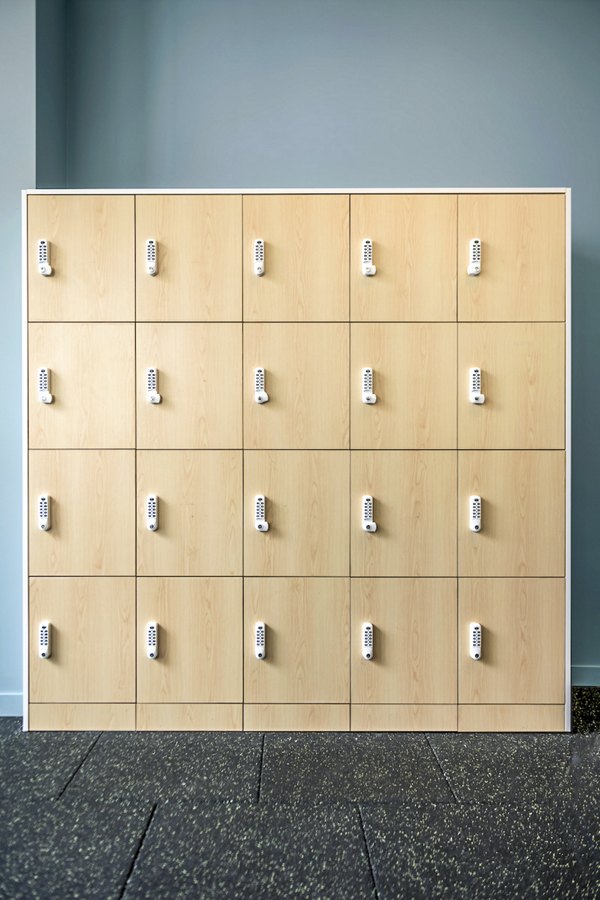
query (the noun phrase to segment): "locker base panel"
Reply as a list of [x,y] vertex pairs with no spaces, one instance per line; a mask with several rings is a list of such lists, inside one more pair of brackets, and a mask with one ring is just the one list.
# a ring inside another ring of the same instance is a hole
[[479,705],[458,705],[458,732],[565,732],[565,705],[518,705],[483,704]]
[[242,704],[226,704],[213,703],[205,704],[167,703],[161,704],[143,703],[137,705],[137,731],[242,731]]
[[432,731],[455,732],[457,728],[457,709],[455,704],[400,704],[353,704],[351,708],[351,732],[422,731]]
[[349,731],[349,704],[245,704],[244,709],[244,731],[251,731]]
[[114,704],[96,703],[86,704],[64,703],[29,704],[29,730],[36,731],[132,731],[136,728],[135,704]]

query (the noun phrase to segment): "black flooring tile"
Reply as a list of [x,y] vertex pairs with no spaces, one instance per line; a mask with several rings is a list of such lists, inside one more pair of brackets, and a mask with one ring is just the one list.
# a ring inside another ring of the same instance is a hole
[[565,788],[570,762],[569,735],[541,734],[430,734],[427,738],[459,802],[464,803],[474,802],[496,804],[511,802],[525,802],[531,799],[555,796]]
[[582,734],[572,735],[569,743],[570,755],[568,769],[567,785],[571,792],[574,799],[583,798],[595,799],[600,807],[600,733],[593,734]]
[[572,692],[572,731],[578,733],[588,733],[600,731],[600,687],[573,687]]
[[265,740],[259,802],[302,802],[309,803],[327,798],[355,801],[424,802],[454,802],[454,797],[424,735],[418,734],[266,734]]
[[0,717],[0,740],[5,737],[16,735],[22,733],[22,717]]
[[262,735],[246,733],[141,733],[103,733],[94,748],[69,785],[67,793],[112,798],[135,796],[142,799],[156,801],[167,798],[212,798],[256,803],[257,799],[260,771]]
[[597,803],[580,806],[550,796],[544,804],[510,804],[495,809],[483,804],[455,806],[449,804],[411,809],[406,807],[374,806],[361,809],[379,900],[393,898],[463,898],[487,900],[530,897],[580,900],[600,897],[600,850],[599,846],[600,810]]
[[34,732],[18,733],[4,735],[0,742],[0,798],[3,803],[17,800],[38,799],[42,801],[56,798],[64,789],[99,736],[90,732],[78,732],[58,733]]
[[271,806],[189,803],[167,803],[159,806],[146,836],[125,892],[125,898],[257,898],[374,898],[374,885],[357,807],[353,805]]
[[13,804],[8,815],[0,816],[0,898],[39,900],[78,898],[107,900],[120,897],[144,832],[153,810],[151,804],[142,804],[129,801],[117,804],[105,803],[79,798],[75,803],[67,800]]

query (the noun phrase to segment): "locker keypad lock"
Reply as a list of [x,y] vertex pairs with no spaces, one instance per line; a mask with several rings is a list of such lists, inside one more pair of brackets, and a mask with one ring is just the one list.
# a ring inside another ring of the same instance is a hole
[[265,272],[265,247],[263,239],[255,239],[253,246],[253,254],[254,274],[257,276],[263,276]]
[[41,622],[40,621],[38,639],[38,651],[40,659],[48,659],[51,655],[51,623],[46,620]]
[[154,405],[161,403],[162,398],[158,390],[158,369],[155,367],[149,367],[146,371],[146,394],[148,402]]
[[481,368],[477,367],[469,368],[469,402],[476,405],[481,405],[485,403],[485,394],[483,394],[481,389],[482,379],[482,373]]
[[481,240],[478,238],[472,238],[469,243],[469,254],[467,272],[468,276],[478,276],[481,272]]
[[269,401],[269,396],[265,388],[265,368],[259,367],[254,369],[254,398],[256,403],[263,404]]
[[265,495],[257,495],[255,498],[255,527],[257,531],[264,533],[269,532],[269,524],[266,518],[266,499]]
[[38,272],[43,276],[52,276],[53,270],[50,264],[50,253],[49,242],[44,239],[39,239],[37,249]]
[[482,527],[482,501],[480,496],[476,495],[471,495],[469,498],[469,526],[471,531],[476,532],[480,532]]
[[146,654],[148,659],[153,660],[157,659],[159,650],[158,643],[158,623],[155,621],[149,621],[146,626]]
[[377,397],[373,390],[374,375],[372,367],[362,368],[361,379],[361,399],[364,404],[372,405],[377,402]]
[[376,267],[373,263],[373,243],[371,239],[363,239],[362,243],[361,264],[362,276],[374,276],[376,273]]
[[482,653],[482,630],[481,623],[471,622],[469,626],[469,649],[470,657],[475,660],[480,660]]
[[154,276],[158,273],[157,262],[157,243],[155,239],[148,239],[146,242],[146,271],[148,275]]
[[41,531],[49,531],[51,528],[51,497],[47,494],[41,494],[38,499],[38,524]]
[[362,528],[365,532],[372,533],[377,532],[377,525],[373,517],[374,502],[372,495],[365,495],[362,499]]
[[374,651],[374,628],[372,623],[368,622],[363,622],[361,629],[361,640],[362,658],[369,661],[373,659]]
[[50,370],[46,367],[41,367],[38,371],[38,398],[41,403],[46,404],[52,404],[54,399],[53,395],[50,391]]
[[264,622],[260,621],[255,623],[254,632],[254,649],[255,657],[260,660],[265,659],[266,655],[266,627]]
[[156,532],[158,529],[158,495],[152,494],[147,497],[146,506],[146,517],[147,529],[152,532]]

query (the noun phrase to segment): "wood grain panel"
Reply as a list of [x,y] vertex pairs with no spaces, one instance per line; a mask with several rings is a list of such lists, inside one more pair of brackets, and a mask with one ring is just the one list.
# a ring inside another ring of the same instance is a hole
[[457,708],[455,704],[450,705],[430,704],[407,704],[401,705],[379,704],[351,704],[351,732],[387,732],[391,731],[414,732],[432,731],[453,732],[457,731]]
[[[240,321],[242,308],[241,295],[241,225],[242,205],[241,196],[231,195],[198,196],[138,195],[136,199],[136,304],[138,321]],[[157,240],[158,273],[154,276],[147,275],[145,262],[146,241],[150,238]]]
[[244,704],[244,731],[255,731],[273,732],[282,731],[318,732],[349,731],[349,706],[345,704],[336,705],[326,704]]
[[[28,288],[29,320],[37,321],[134,321],[134,196],[98,195],[36,195],[28,197]],[[40,238],[49,241],[50,261],[54,272],[48,278],[39,274],[37,266],[37,243]]]
[[[456,453],[452,451],[352,451],[352,468],[351,547],[353,576],[456,576]],[[368,533],[362,530],[362,495],[372,495],[374,499],[374,517],[377,524],[377,533]]]
[[564,706],[552,705],[516,705],[512,706],[502,705],[458,705],[458,732],[565,732],[565,713]]
[[[457,199],[456,195],[351,195],[351,319],[361,321],[447,321],[456,319],[456,255]],[[361,270],[362,242],[366,237],[372,239],[374,260],[377,270],[374,277],[363,276]]]
[[[244,641],[244,698],[247,703],[349,703],[349,635],[350,601],[348,580],[341,578],[252,578],[245,580],[244,603],[245,636]],[[266,658],[259,661],[254,654],[254,626],[258,620],[266,624]]]
[[[347,449],[349,424],[348,393],[349,338],[348,325],[339,324],[271,324],[245,324],[244,329],[244,443],[248,449]],[[256,367],[264,367],[269,402],[258,405],[254,398],[254,380]]]
[[[456,446],[456,325],[452,324],[352,324],[351,331],[352,448],[380,449],[450,449]],[[365,366],[374,369],[374,390],[378,401],[372,405],[362,403],[362,370]]]
[[[245,195],[243,202],[244,262],[244,319],[252,321],[342,321],[348,319],[348,231],[349,197],[344,195]],[[254,242],[257,238],[265,241],[265,275],[255,276],[253,266]]]
[[31,731],[135,731],[136,711],[135,704],[109,704],[95,703],[91,704],[46,703],[42,704],[29,704],[29,727]]
[[225,704],[219,703],[197,704],[179,703],[175,704],[167,703],[154,704],[148,703],[137,704],[137,731],[242,731],[242,705],[233,703]]
[[[233,703],[242,701],[242,580],[237,578],[181,578],[139,578],[137,590],[137,619],[138,641],[137,666],[137,698],[139,703]],[[148,660],[145,650],[146,626],[148,621],[157,621],[159,630],[159,653],[157,660]]]
[[[563,576],[565,563],[565,460],[563,451],[459,451],[459,574],[465,576]],[[469,530],[469,495],[479,495],[482,499],[482,527],[478,534]]]
[[[223,323],[137,324],[137,425],[138,447],[152,449],[175,449],[242,448],[241,380],[242,376],[242,325]],[[158,388],[162,398],[160,404],[150,404],[147,399],[146,379],[148,367],[158,368]]]

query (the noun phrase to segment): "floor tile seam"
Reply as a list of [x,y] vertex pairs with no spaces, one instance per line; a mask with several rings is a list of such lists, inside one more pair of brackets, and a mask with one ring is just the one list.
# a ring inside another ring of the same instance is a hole
[[375,870],[367,837],[362,811],[360,803],[356,803],[356,807],[358,814],[360,827],[363,838],[367,859],[370,874],[373,886],[374,893],[374,897],[378,900],[379,896],[375,874]]
[[139,857],[147,834],[154,819],[158,806],[158,802],[155,802],[153,805],[138,843],[119,895],[119,900],[125,895]]
[[91,743],[80,762],[66,782],[64,786],[55,799],[60,800],[63,796],[91,754],[100,739],[102,732],[100,732]]
[[461,802],[456,793],[448,775],[447,774],[439,758],[435,748],[431,742],[429,734],[425,733],[424,737],[432,753],[438,767],[443,777],[446,784],[450,791],[455,803],[460,806]]

